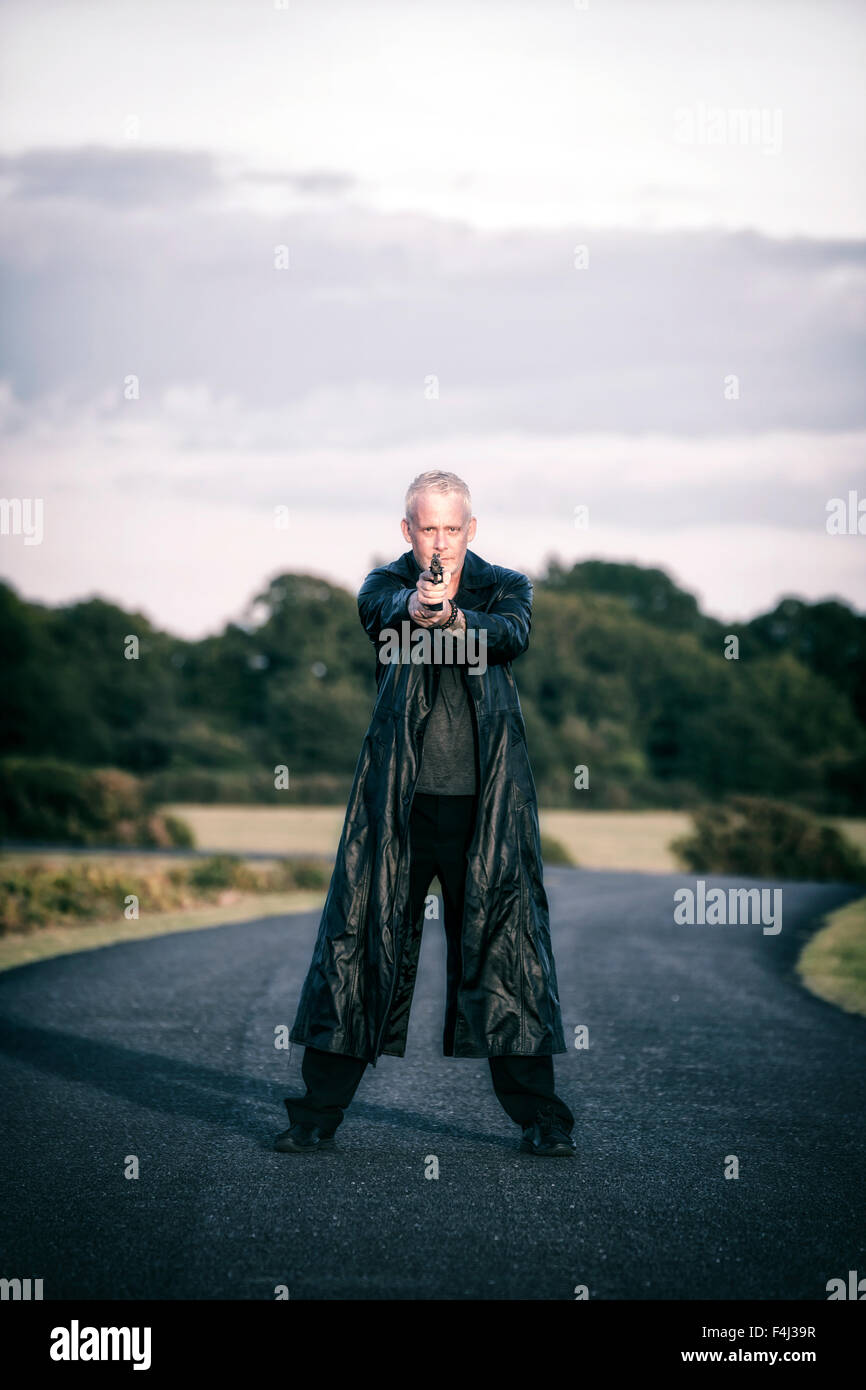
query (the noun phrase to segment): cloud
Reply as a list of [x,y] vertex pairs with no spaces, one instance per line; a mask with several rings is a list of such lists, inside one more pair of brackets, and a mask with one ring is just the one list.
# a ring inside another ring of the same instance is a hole
[[175,203],[186,209],[196,202],[228,191],[236,184],[267,185],[284,188],[300,195],[337,197],[357,188],[357,179],[343,171],[320,169],[302,170],[240,170],[235,172],[208,151],[159,149],[85,145],[73,148],[43,147],[15,155],[0,155],[0,177],[7,182],[7,197],[14,201],[73,200],[88,202],[102,208],[133,208],[147,206],[166,208]]
[[[657,530],[686,532],[705,525],[772,528],[779,533],[824,529],[827,500],[857,488],[866,496],[866,432],[771,431],[718,436],[600,431],[536,434],[502,426],[490,404],[467,397],[460,406],[464,427],[447,437],[423,428],[423,413],[438,406],[422,399],[411,404],[398,392],[369,381],[343,393],[321,387],[297,401],[254,408],[236,395],[216,396],[206,384],[167,387],[148,408],[108,391],[80,405],[64,390],[25,403],[6,382],[0,382],[0,432],[6,439],[6,486],[12,495],[29,495],[36,485],[49,494],[118,493],[136,501],[162,493],[168,503],[199,507],[205,495],[211,508],[269,508],[288,501],[306,508],[326,505],[336,496],[345,510],[371,508],[387,515],[413,475],[431,468],[444,467],[477,482],[487,515],[523,514],[529,496],[533,510],[555,527],[573,531],[575,506],[588,505],[594,525],[642,534]],[[485,431],[477,422],[486,412],[493,421]],[[392,422],[391,439],[379,426],[383,419]]]
[[186,206],[219,190],[221,183],[213,156],[205,152],[177,152],[146,149],[119,149],[114,147],[90,145],[71,149],[43,148],[0,157],[0,174],[11,182],[11,198],[24,201],[81,199],[102,209],[176,204]]
[[[17,160],[35,187],[58,196],[7,198],[0,254],[7,324],[6,376],[24,399],[68,388],[80,405],[138,375],[142,411],[154,409],[165,391],[205,386],[215,399],[236,398],[254,417],[290,405],[298,412],[293,438],[321,425],[315,402],[327,405],[326,437],[360,445],[508,429],[540,437],[590,431],[735,434],[766,430],[852,430],[866,425],[866,401],[861,388],[866,320],[866,242],[772,239],[754,232],[524,231],[496,234],[418,214],[385,214],[348,199],[349,178],[320,172],[284,174],[285,207],[264,211],[243,204],[244,169],[220,175],[205,156],[86,149]],[[341,203],[296,196],[297,187],[341,190]],[[70,200],[76,188],[106,201]]]
[[323,170],[313,170],[300,173],[277,171],[250,171],[240,176],[244,182],[283,186],[303,194],[336,196],[341,195],[357,187],[357,180],[344,172]]

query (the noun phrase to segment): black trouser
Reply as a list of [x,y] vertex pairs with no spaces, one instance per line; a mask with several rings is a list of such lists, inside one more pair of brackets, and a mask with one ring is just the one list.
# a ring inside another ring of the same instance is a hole
[[[457,988],[462,974],[461,943],[467,853],[474,831],[478,797],[415,793],[411,812],[410,921],[421,918],[430,881],[437,875],[442,888],[447,951],[448,996],[452,1009],[446,1011],[444,1038],[453,1040]],[[342,1120],[368,1064],[364,1060],[306,1046],[301,1071],[307,1090],[303,1099],[285,1098],[291,1123],[318,1125],[323,1133],[333,1133]],[[494,1092],[511,1119],[523,1127],[532,1124],[540,1110],[552,1112],[562,1128],[571,1133],[575,1116],[554,1091],[553,1056],[510,1055],[488,1058]]]

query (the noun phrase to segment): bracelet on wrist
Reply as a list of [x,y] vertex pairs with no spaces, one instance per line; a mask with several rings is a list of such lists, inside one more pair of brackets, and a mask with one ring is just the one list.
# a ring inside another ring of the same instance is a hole
[[451,598],[448,599],[451,610],[447,622],[441,625],[442,630],[453,628],[458,618],[460,610]]

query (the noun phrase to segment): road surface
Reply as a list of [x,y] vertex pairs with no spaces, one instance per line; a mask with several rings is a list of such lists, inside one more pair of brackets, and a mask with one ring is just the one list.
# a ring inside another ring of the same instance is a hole
[[[808,995],[792,973],[797,951],[818,917],[856,894],[845,887],[786,884],[782,932],[768,936],[759,925],[679,926],[673,921],[673,891],[689,878],[549,868],[545,872],[568,1052],[555,1059],[557,1087],[576,1115],[577,1158],[546,1160],[517,1152],[520,1133],[494,1099],[487,1062],[441,1056],[445,956],[441,922],[427,921],[405,1058],[385,1057],[367,1071],[330,1154],[295,1156],[272,1151],[273,1136],[289,1124],[281,1097],[300,1090],[301,1048],[276,1050],[274,1029],[291,1024],[316,932],[318,912],[117,944],[0,973],[0,1065],[4,1118],[0,1165],[4,1203],[1,1277],[43,1278],[44,1298],[272,1299],[283,1284],[292,1299],[573,1299],[580,1284],[596,1299],[826,1299],[826,1280],[866,1268],[863,1214],[866,1023]],[[578,1024],[589,1027],[589,1048],[570,1046]],[[139,1177],[124,1177],[129,1155],[138,1159]],[[731,1155],[739,1162],[739,1178],[724,1178]]]

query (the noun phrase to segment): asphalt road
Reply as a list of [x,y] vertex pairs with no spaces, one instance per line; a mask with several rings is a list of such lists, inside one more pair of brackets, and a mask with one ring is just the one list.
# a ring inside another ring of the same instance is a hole
[[[797,950],[817,916],[856,894],[842,887],[785,884],[782,932],[766,936],[758,925],[680,927],[673,922],[673,890],[688,879],[550,868],[545,872],[567,1041],[586,1023],[591,1046],[556,1057],[557,1086],[576,1115],[577,1158],[546,1160],[518,1153],[519,1133],[491,1092],[487,1062],[441,1056],[445,961],[441,922],[427,922],[406,1054],[368,1068],[330,1154],[297,1156],[273,1152],[272,1137],[289,1123],[281,1097],[300,1090],[301,1048],[275,1050],[274,1029],[291,1023],[318,924],[318,913],[248,922],[82,952],[0,973],[0,1065],[4,1120],[0,1164],[3,1198],[2,1277],[43,1278],[44,1298],[272,1299],[281,1284],[293,1299],[573,1299],[577,1284],[599,1299],[826,1299],[826,1280],[866,1268],[862,1155],[866,1138],[866,1023],[807,995],[792,972]],[[739,1160],[739,1178],[724,1179],[727,1155]],[[123,1177],[128,1155],[138,1157],[139,1178]],[[431,1154],[438,1158],[439,1178],[426,1178]]]

